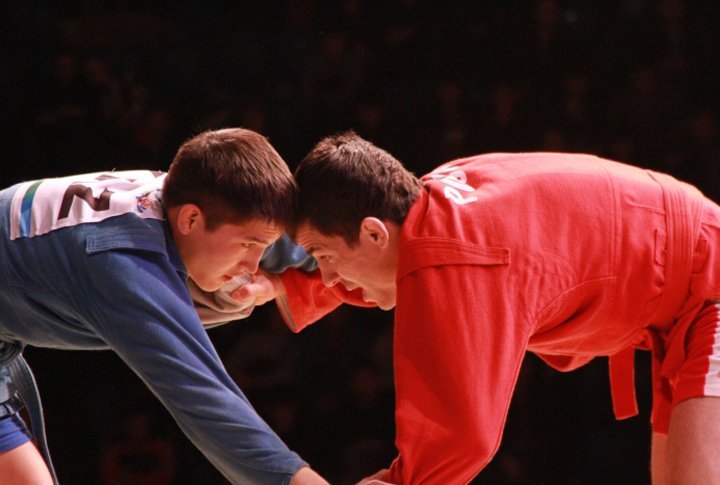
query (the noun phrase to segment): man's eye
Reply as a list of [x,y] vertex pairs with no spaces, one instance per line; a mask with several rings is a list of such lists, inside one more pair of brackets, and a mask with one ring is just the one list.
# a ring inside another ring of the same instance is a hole
[[254,245],[254,243],[246,242],[241,244],[242,247],[248,249],[252,248]]
[[323,262],[328,263],[332,263],[332,259],[330,256],[324,255],[322,256],[320,256],[319,259]]

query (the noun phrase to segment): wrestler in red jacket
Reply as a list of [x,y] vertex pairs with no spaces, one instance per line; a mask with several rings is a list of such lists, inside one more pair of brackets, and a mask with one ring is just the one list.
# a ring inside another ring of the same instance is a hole
[[487,465],[497,449],[524,353],[532,351],[558,370],[573,370],[597,356],[609,356],[614,407],[619,418],[635,415],[632,363],[634,349],[653,350],[653,440],[652,473],[654,483],[720,483],[720,463],[716,454],[720,436],[720,331],[718,320],[720,293],[720,208],[691,187],[669,176],[588,155],[547,153],[489,154],[449,162],[418,180],[392,156],[351,132],[323,139],[305,158],[295,173],[302,192],[295,240],[317,259],[323,282],[304,286],[304,275],[290,271],[282,275],[287,294],[281,306],[297,331],[341,303],[345,289],[384,309],[395,308],[396,444],[400,454],[390,467],[365,483],[444,484],[467,483]]

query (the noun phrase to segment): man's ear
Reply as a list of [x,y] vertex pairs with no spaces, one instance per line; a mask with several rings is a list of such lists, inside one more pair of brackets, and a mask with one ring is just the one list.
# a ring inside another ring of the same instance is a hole
[[389,244],[390,234],[388,228],[384,222],[377,218],[373,217],[366,217],[361,222],[359,239],[364,239],[371,243],[383,248]]
[[204,227],[204,218],[201,210],[196,204],[185,204],[180,206],[176,212],[176,226],[181,235],[187,235],[197,228]]

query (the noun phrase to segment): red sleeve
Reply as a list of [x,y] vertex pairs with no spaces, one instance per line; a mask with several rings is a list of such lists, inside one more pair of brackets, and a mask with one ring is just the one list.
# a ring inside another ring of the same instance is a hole
[[362,301],[362,294],[360,289],[349,292],[340,285],[330,287],[324,286],[319,269],[309,273],[295,269],[289,269],[280,275],[286,291],[286,296],[276,298],[276,304],[281,315],[288,327],[294,332],[298,332],[332,311],[343,303],[347,303],[358,306],[370,307],[375,305]]
[[397,429],[396,443],[399,453],[383,480],[396,484],[459,484],[469,482],[484,468],[498,449],[511,398],[529,338],[528,325],[521,323],[500,290],[503,268],[472,265],[451,265],[427,268],[408,274],[399,281],[395,336],[396,421]]

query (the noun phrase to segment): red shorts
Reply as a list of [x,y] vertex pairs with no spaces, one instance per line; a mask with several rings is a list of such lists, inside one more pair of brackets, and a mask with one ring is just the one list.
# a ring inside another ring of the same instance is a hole
[[684,345],[684,359],[677,372],[667,379],[655,378],[653,397],[654,402],[653,411],[653,431],[666,434],[669,426],[670,412],[675,405],[690,398],[711,396],[720,398],[720,301],[708,301],[697,314],[688,329],[684,339],[680,342],[675,342],[674,345]]

